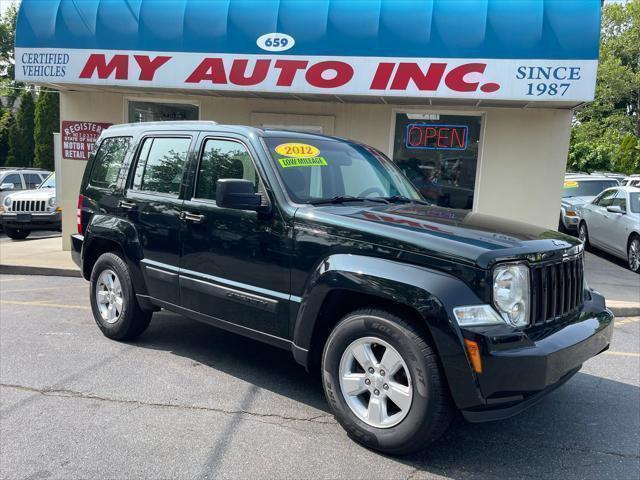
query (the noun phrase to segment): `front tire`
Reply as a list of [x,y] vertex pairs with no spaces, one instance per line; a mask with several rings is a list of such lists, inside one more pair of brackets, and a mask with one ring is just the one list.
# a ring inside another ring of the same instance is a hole
[[14,240],[21,240],[27,238],[31,232],[28,230],[5,227],[5,232],[9,238],[10,238]]
[[337,420],[354,440],[370,448],[391,454],[407,454],[423,449],[442,435],[450,423],[452,416],[452,408],[448,390],[435,351],[426,338],[425,334],[413,325],[398,316],[384,310],[362,309],[349,314],[341,320],[331,333],[325,345],[322,360],[323,385],[328,403]]
[[634,235],[629,242],[627,250],[627,256],[629,269],[634,272],[640,274],[640,237]]
[[93,268],[90,280],[90,292],[91,306],[95,321],[102,332],[106,337],[116,340],[130,340],[136,338],[145,331],[149,324],[152,316],[152,312],[144,311],[140,308],[136,299],[128,267],[125,261],[119,256],[113,253],[105,253],[99,257]]

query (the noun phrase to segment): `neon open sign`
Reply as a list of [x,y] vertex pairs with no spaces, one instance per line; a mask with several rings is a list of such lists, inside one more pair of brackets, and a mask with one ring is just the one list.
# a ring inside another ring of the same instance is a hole
[[468,126],[452,125],[416,124],[408,124],[406,132],[406,147],[413,149],[453,150],[465,150],[468,142]]

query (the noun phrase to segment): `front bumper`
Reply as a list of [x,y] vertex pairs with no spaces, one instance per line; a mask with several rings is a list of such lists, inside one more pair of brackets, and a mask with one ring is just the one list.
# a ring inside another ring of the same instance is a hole
[[585,361],[608,349],[613,331],[614,315],[605,307],[604,299],[593,291],[591,300],[587,301],[580,312],[575,313],[573,317],[549,326],[543,326],[535,330],[504,333],[488,328],[483,331],[464,331],[465,337],[475,340],[480,346],[483,372],[475,375],[482,403],[462,409],[463,416],[469,421],[478,422],[508,418],[529,407],[570,379],[580,368]]
[[4,227],[33,231],[34,230],[61,230],[61,212],[57,211],[58,212],[42,213],[25,213],[5,212],[0,215],[0,224]]

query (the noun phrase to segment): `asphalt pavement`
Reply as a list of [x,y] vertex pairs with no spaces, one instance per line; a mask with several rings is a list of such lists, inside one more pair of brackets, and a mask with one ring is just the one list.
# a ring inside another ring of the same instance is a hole
[[350,440],[328,412],[319,381],[296,364],[288,353],[167,312],[156,313],[149,329],[136,343],[118,343],[103,337],[94,323],[88,304],[88,283],[76,278],[0,275],[0,475],[3,479],[88,478],[440,478],[465,479],[524,478],[569,479],[596,478],[637,479],[640,468],[640,318],[618,319],[611,351],[589,361],[573,379],[523,414],[505,421],[474,425],[458,420],[441,440],[422,453],[398,459],[367,450]]

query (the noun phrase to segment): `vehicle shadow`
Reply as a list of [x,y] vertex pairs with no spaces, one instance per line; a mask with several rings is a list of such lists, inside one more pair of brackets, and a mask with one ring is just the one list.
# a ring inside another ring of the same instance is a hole
[[[425,451],[410,456],[386,458],[415,468],[412,479],[437,475],[449,478],[586,478],[631,478],[640,463],[638,444],[640,428],[640,387],[610,380],[586,373],[579,373],[565,385],[528,410],[511,419],[483,424],[470,424],[458,417],[445,435]],[[326,412],[328,409],[318,377],[307,374],[288,352],[169,313],[156,314],[148,331],[134,344],[138,347],[169,351],[262,388]]]

